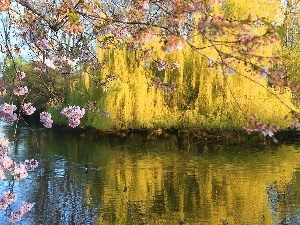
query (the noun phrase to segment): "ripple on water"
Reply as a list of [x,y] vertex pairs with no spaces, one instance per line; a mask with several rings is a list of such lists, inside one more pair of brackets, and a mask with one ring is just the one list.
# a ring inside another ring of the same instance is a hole
[[[123,144],[92,137],[88,140],[64,131],[60,131],[54,135],[45,134],[40,135],[41,140],[40,166],[36,171],[32,171],[28,179],[15,183],[14,190],[21,196],[16,205],[25,200],[36,202],[34,209],[23,220],[24,224],[97,224],[96,219],[106,224],[135,224],[143,220],[151,224],[175,224],[183,221],[189,224],[220,224],[220,221],[226,221],[230,224],[261,224],[262,215],[266,224],[272,224],[272,216],[277,219],[285,217],[286,221],[296,221],[296,216],[300,208],[300,159],[298,146],[276,146],[271,148],[253,149],[243,146],[225,146],[218,144],[207,145],[203,151],[198,149],[182,150],[177,147],[175,142],[169,143],[165,140],[156,140],[154,144],[131,140]],[[34,140],[28,137],[20,139],[18,155],[22,158],[32,152]],[[85,165],[102,167],[97,171],[85,171]],[[4,219],[0,218],[0,224],[4,224]],[[269,192],[271,187],[277,192]],[[7,188],[1,186],[0,191]]]

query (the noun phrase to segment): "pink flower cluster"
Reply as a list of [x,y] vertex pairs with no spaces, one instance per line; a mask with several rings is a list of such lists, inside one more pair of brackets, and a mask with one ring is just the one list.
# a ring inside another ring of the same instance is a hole
[[6,155],[8,152],[8,147],[9,141],[6,139],[1,137],[0,140],[0,157],[2,156],[2,152],[4,152]]
[[155,61],[155,66],[158,71],[162,71],[168,68],[170,68],[172,70],[179,68],[179,63],[177,62],[173,62],[169,63],[162,59],[157,59],[159,60]]
[[34,205],[34,203],[24,202],[23,201],[18,211],[16,212],[11,212],[11,214],[9,218],[9,222],[14,223],[20,221],[23,215],[31,210]]
[[110,114],[109,113],[102,110],[97,107],[96,104],[97,104],[95,100],[94,102],[89,102],[86,107],[86,110],[91,112],[93,113],[97,113],[99,116],[108,118],[109,116],[110,118]]
[[173,83],[170,84],[166,82],[161,81],[159,77],[155,77],[157,78],[152,78],[151,81],[151,85],[156,87],[156,88],[165,92],[165,94],[169,95],[169,94],[173,93],[176,89],[175,84]]
[[38,165],[38,163],[35,159],[27,160],[26,159],[24,163],[17,163],[12,160],[8,155],[9,151],[9,147],[8,145],[9,143],[7,139],[1,137],[0,140],[0,180],[1,180],[5,179],[5,175],[4,172],[6,171],[11,175],[17,180],[23,179],[27,177],[28,175],[27,171],[35,169]]
[[0,210],[5,210],[8,206],[10,204],[16,200],[17,199],[16,195],[10,192],[5,192],[0,198]]
[[285,76],[285,70],[277,71],[273,71],[268,68],[269,67],[264,66],[262,69],[262,72],[260,78],[265,79],[263,78],[268,78],[270,82],[271,83],[275,86],[273,87],[285,87],[290,88],[291,91],[295,93],[296,92],[299,90],[299,85],[297,84],[292,83],[289,79],[288,81],[286,74]]
[[286,116],[285,119],[289,122],[290,122],[292,130],[293,129],[297,129],[295,130],[300,131],[300,113],[298,113],[294,111],[292,111],[291,114]]
[[25,179],[28,175],[28,173],[25,165],[21,163],[18,164],[14,163],[13,167],[12,174],[14,177],[14,179],[18,180]]
[[14,94],[18,96],[22,96],[28,93],[28,88],[29,87],[25,86],[19,85],[21,86],[17,86],[13,91]]
[[22,108],[23,112],[27,115],[31,115],[35,112],[36,108],[33,106],[32,107],[32,103],[24,103],[22,106]]
[[[38,56],[37,59],[37,61],[50,68],[55,69],[57,68],[52,59],[43,58],[42,56]],[[41,69],[41,71],[45,71],[45,68],[41,67],[43,68],[36,68],[37,70]]]
[[12,159],[8,156],[9,150],[8,145],[9,143],[7,139],[1,137],[0,140],[0,180],[6,179],[5,178],[4,170],[5,172],[8,168],[9,170],[13,164],[13,163]]
[[256,115],[250,116],[247,120],[249,126],[243,128],[249,133],[249,134],[253,132],[261,132],[264,136],[268,136],[273,138],[273,140],[275,140],[273,137],[275,132],[279,131],[279,126],[275,126],[270,124],[266,124],[261,121]]
[[48,40],[43,38],[44,39],[38,40],[36,41],[36,45],[42,49],[42,50],[47,49],[51,49],[52,48],[51,45],[50,45]]
[[16,74],[16,79],[21,81],[21,80],[25,78],[26,74],[25,73],[21,71],[17,71]]
[[115,37],[119,39],[123,39],[129,36],[129,32],[128,32],[127,28],[117,27],[111,27],[111,32]]
[[160,59],[156,61],[155,64],[156,67],[158,71],[162,71],[166,69],[168,65],[167,62],[162,59]]
[[8,122],[12,122],[17,120],[17,114],[13,112],[18,108],[15,105],[11,104],[4,103],[0,105],[0,116],[1,120]]
[[14,161],[6,154],[2,156],[1,155],[0,162],[0,173],[1,175],[0,180],[2,180],[6,178],[4,172],[7,171],[11,173],[11,174],[13,173]]
[[43,65],[43,66],[40,67],[35,68],[38,70],[45,71],[45,68],[43,67],[44,66],[46,66],[52,69],[62,69],[66,66],[70,66],[72,68],[76,66],[77,62],[76,60],[72,60],[72,59],[65,57],[67,56],[54,57],[50,59],[42,57],[43,56],[38,56],[37,60]]
[[177,35],[172,35],[168,37],[167,37],[162,48],[162,50],[168,52],[166,53],[170,53],[176,50],[182,50],[185,44],[185,38],[176,36]]
[[134,42],[138,44],[139,43],[144,44],[148,42],[149,41],[155,40],[156,36],[157,37],[154,29],[152,28],[147,28],[149,29],[144,29],[132,35],[132,37],[133,37],[135,41]]
[[76,65],[76,60],[72,60],[68,58],[65,56],[62,57],[58,58],[57,57],[56,61],[69,65],[71,67],[75,67]]
[[85,110],[83,107],[81,110],[79,106],[71,106],[63,108],[60,114],[67,117],[69,121],[69,126],[73,128],[78,126],[80,123],[80,119],[84,116],[85,112]]
[[41,114],[40,112],[40,120],[46,128],[51,128],[53,123],[53,120],[50,118],[52,117],[50,113],[46,112],[42,112]]
[[0,96],[5,96],[7,93],[6,87],[5,89],[1,84],[0,86]]
[[[1,137],[0,140],[0,180],[6,179],[4,172],[7,172],[14,177],[12,178],[15,180],[25,179],[28,175],[27,171],[35,169],[38,165],[38,163],[35,159],[27,160],[23,163],[17,163],[12,160],[8,155],[9,151],[9,141],[6,139]],[[13,223],[20,220],[24,213],[30,211],[34,204],[32,203],[23,202],[20,208],[17,212],[12,212],[9,221]],[[15,193],[9,192],[4,192],[0,198],[0,210],[6,210],[9,204],[15,201],[17,197]]]
[[38,167],[38,161],[35,159],[28,160],[28,159],[24,161],[25,169],[28,170],[33,170]]
[[260,77],[262,79],[267,78],[268,77],[269,69],[268,67],[264,66],[262,69],[262,71]]

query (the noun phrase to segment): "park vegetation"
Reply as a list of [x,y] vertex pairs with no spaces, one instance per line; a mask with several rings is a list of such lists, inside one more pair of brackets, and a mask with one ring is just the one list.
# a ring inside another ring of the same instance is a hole
[[[32,130],[28,121],[29,117],[36,115],[45,128],[51,128],[53,124],[67,124],[71,127],[87,126],[99,129],[145,129],[164,128],[189,129],[243,129],[249,133],[258,132],[275,140],[274,135],[280,128],[300,129],[300,116],[297,106],[298,95],[299,35],[295,30],[299,24],[299,2],[295,0],[286,0],[283,5],[280,1],[257,0],[253,1],[219,0],[74,0],[0,0],[1,25],[0,44],[2,76],[0,82],[0,94],[2,102],[0,109],[1,121],[14,125],[16,131],[20,122],[25,123]],[[10,156],[8,139],[0,138],[0,179],[20,180],[26,178],[29,170],[36,168],[38,163],[35,158],[18,163]],[[20,209],[10,214],[9,222],[16,222],[35,205],[27,202],[21,204]],[[15,194],[11,190],[1,196],[0,209],[6,210],[10,204],[16,200]]]

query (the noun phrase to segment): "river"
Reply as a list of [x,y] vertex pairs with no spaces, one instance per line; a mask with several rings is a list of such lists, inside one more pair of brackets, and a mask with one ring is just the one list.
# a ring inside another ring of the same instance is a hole
[[[0,193],[12,189],[19,197],[6,211],[0,211],[0,224],[8,224],[7,217],[11,210],[16,210],[22,201],[36,202],[34,208],[24,216],[19,224],[33,225],[74,224],[114,224],[119,225],[140,224],[177,225],[175,224],[223,225],[266,224],[300,224],[300,142],[296,139],[290,143],[286,142],[276,145],[252,145],[246,142],[230,144],[219,142],[196,141],[186,144],[178,135],[164,134],[147,134],[134,133],[130,136],[124,135],[103,134],[79,129],[35,129],[36,138],[28,128],[19,128],[18,138],[12,146],[11,152],[15,160],[22,161],[36,153],[40,164],[36,170],[30,171],[27,179],[12,183],[7,180],[1,181]],[[13,127],[1,124],[1,135],[13,140]],[[98,167],[98,170],[86,171],[85,166]]]

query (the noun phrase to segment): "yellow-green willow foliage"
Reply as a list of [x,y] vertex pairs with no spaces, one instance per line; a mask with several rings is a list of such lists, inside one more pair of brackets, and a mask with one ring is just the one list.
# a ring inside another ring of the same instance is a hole
[[[85,74],[77,86],[89,101],[96,101],[99,108],[109,113],[110,118],[104,118],[98,113],[88,113],[84,125],[105,129],[116,128],[158,128],[163,127],[215,129],[224,129],[241,128],[245,123],[245,117],[256,113],[262,121],[276,122],[286,127],[283,121],[284,116],[291,110],[286,106],[292,107],[290,93],[280,94],[278,90],[274,90],[268,86],[266,79],[260,79],[258,74],[250,70],[242,64],[235,65],[236,73],[223,75],[220,69],[210,68],[209,60],[187,46],[181,51],[176,51],[170,54],[161,51],[161,44],[156,40],[149,43],[147,47],[151,46],[158,60],[163,59],[170,62],[179,62],[179,68],[172,70],[168,68],[162,71],[158,71],[153,62],[150,66],[140,59],[140,53],[131,51],[112,48],[104,49],[98,49],[98,60],[105,62],[105,66],[95,73]],[[246,12],[250,12],[250,3],[246,6],[238,1],[230,0],[225,10],[237,17],[241,17]],[[266,10],[260,6],[251,7],[253,14],[258,15],[259,10],[264,10],[259,16],[265,15],[272,19],[277,17],[277,2],[260,1],[266,8],[269,3],[272,10]],[[161,81],[175,84],[176,90],[169,94],[151,85],[152,77],[159,77]],[[108,83],[108,88],[107,92],[99,86],[95,87],[95,84],[103,82],[108,75],[114,75],[119,78]],[[200,51],[211,59],[218,59],[218,53],[211,48]],[[265,55],[271,55],[276,46],[269,46],[262,50]],[[79,94],[76,90],[71,99],[72,104],[78,102]],[[205,46],[202,40],[196,41],[196,36],[193,41],[198,46]],[[240,10],[240,15],[236,14],[236,9]]]
[[[139,215],[145,215],[145,224],[177,224],[179,220],[186,220],[186,224],[221,224],[220,220],[228,220],[228,224],[276,224],[281,220],[280,213],[291,207],[292,203],[285,205],[283,201],[278,202],[278,212],[273,212],[268,200],[272,197],[268,193],[269,187],[275,187],[279,195],[286,193],[291,185],[297,185],[296,173],[300,161],[297,152],[297,147],[289,146],[281,146],[272,151],[267,150],[258,152],[249,151],[248,147],[244,148],[241,154],[241,147],[227,149],[223,146],[205,144],[198,149],[201,153],[198,157],[190,154],[185,156],[174,150],[178,149],[176,137],[169,136],[167,141],[163,142],[155,141],[155,145],[142,145],[143,152],[134,158],[131,151],[122,147],[117,147],[113,154],[108,154],[103,143],[94,143],[96,151],[89,155],[94,162],[101,162],[105,169],[101,176],[105,183],[100,192],[99,186],[87,184],[85,191],[86,204],[91,204],[91,200],[95,202],[100,199],[102,206],[99,212],[107,216],[108,220],[103,220],[100,216],[98,224],[113,224],[109,217],[114,214],[114,224],[127,224],[129,218],[137,224]],[[131,146],[139,146],[143,138],[136,142],[135,136],[130,141]],[[162,151],[153,153],[150,146],[154,146]],[[289,200],[294,196],[288,195],[284,200]],[[149,215],[156,217],[155,223]],[[207,153],[201,152],[205,147]],[[103,155],[110,156],[104,160]],[[262,215],[264,215],[264,223],[262,223]],[[189,168],[189,172],[183,172]]]
[[[107,93],[99,86],[94,88],[94,82],[88,74],[84,74],[81,84],[85,90],[83,95],[92,101],[96,101],[99,108],[109,113],[111,118],[102,118],[96,114],[89,113],[84,125],[90,125],[97,128],[142,128],[175,127],[182,128],[187,127],[208,128],[235,128],[242,127],[245,122],[244,115],[248,116],[255,113],[263,120],[267,121],[278,122],[290,111],[281,101],[291,106],[289,92],[282,95],[267,87],[267,81],[256,77],[250,73],[243,75],[238,74],[224,75],[217,69],[210,69],[207,60],[187,47],[182,51],[166,54],[158,51],[157,58],[173,61],[177,61],[180,67],[172,71],[168,69],[160,72],[153,67],[148,68],[138,62],[138,57],[135,53],[124,50],[107,49],[98,51],[99,57],[106,62],[106,66],[93,76],[99,83],[109,74],[117,75],[118,79],[109,83]],[[159,77],[163,81],[176,84],[175,92],[168,94],[150,84],[151,77]],[[73,97],[73,102],[81,95],[77,92]],[[243,71],[243,66],[239,66],[238,70]],[[277,94],[281,100],[277,99]]]
[[269,21],[275,21],[279,23],[283,21],[282,15],[283,16],[281,5],[281,1],[277,0],[272,1],[270,0],[236,0],[226,0],[224,3],[224,7],[223,9],[227,17],[234,17],[238,19],[244,19],[250,14],[255,17],[264,18],[265,18]]

